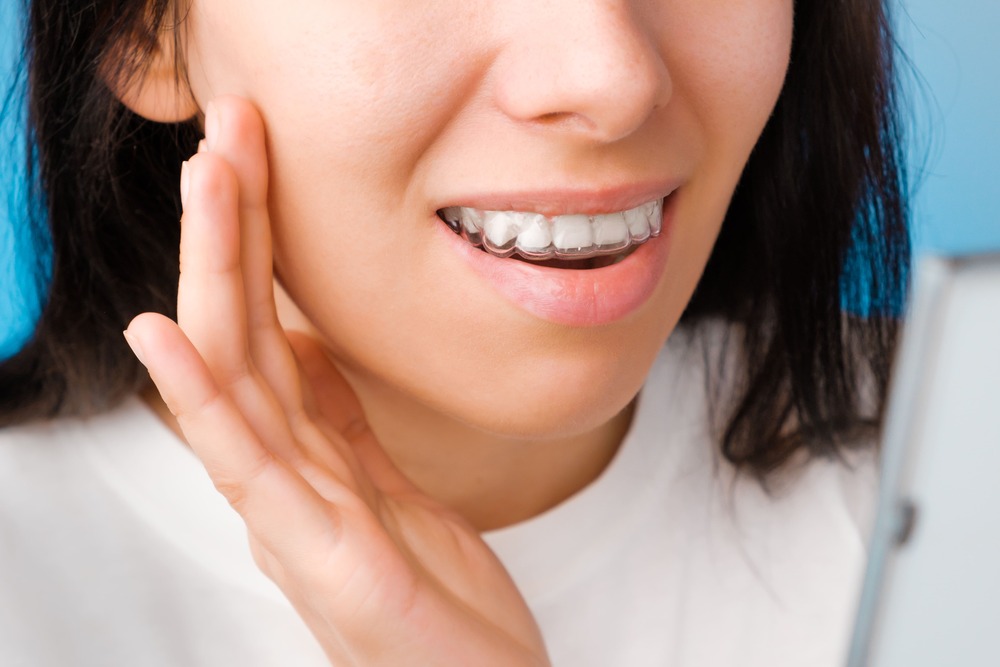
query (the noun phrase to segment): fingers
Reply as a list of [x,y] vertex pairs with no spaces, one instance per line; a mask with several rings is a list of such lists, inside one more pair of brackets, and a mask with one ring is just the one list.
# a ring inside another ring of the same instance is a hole
[[240,246],[244,276],[244,292],[248,321],[248,343],[259,368],[280,397],[289,396],[289,402],[296,403],[299,386],[295,374],[288,371],[294,368],[293,359],[277,317],[273,284],[272,249],[267,195],[269,179],[264,126],[261,117],[250,103],[236,96],[223,96],[212,101],[206,111],[206,149],[228,161],[236,176],[239,187],[238,212],[240,223]]
[[[185,167],[178,316],[179,326],[202,356],[217,385],[242,412],[247,423],[268,448],[299,471],[325,496],[325,485],[315,477],[305,458],[323,462],[339,481],[370,499],[371,491],[362,482],[371,466],[387,484],[399,489],[403,482],[370,434],[354,393],[318,347],[303,367],[323,375],[324,402],[332,408],[336,433],[324,436],[306,416],[298,364],[276,315],[267,191],[267,163],[263,122],[254,108],[246,101],[231,95],[214,100],[206,111],[206,140]],[[354,449],[370,452],[362,463]]]
[[[375,597],[404,597],[396,585],[388,584],[382,566],[391,573],[402,573],[405,585],[412,589],[413,576],[393,543],[369,509],[354,492],[331,475],[323,475],[320,489],[271,452],[224,389],[219,386],[201,355],[176,324],[159,314],[146,313],[134,318],[125,335],[138,358],[143,362],[171,412],[177,417],[187,439],[215,485],[246,523],[257,563],[280,585],[333,655],[343,656],[339,627],[359,620],[353,610],[366,607],[380,613],[385,606],[371,601]],[[336,622],[331,636],[330,618]]]
[[206,151],[225,159],[235,176],[237,184],[237,218],[239,222],[239,246],[246,319],[247,340],[250,356],[287,413],[301,410],[300,386],[293,357],[277,317],[273,284],[272,249],[267,195],[268,183],[268,168],[263,121],[254,107],[244,99],[229,95],[214,99],[206,108]]
[[214,484],[241,515],[252,533],[279,558],[299,553],[304,549],[321,549],[327,554],[338,542],[340,531],[339,516],[289,466],[266,447],[226,392],[221,389],[198,351],[176,324],[158,314],[147,313],[134,318],[125,335],[139,358],[145,365],[168,407],[177,418],[190,445],[204,465]]
[[398,469],[385,452],[368,426],[362,407],[351,387],[327,356],[321,345],[307,335],[289,332],[288,339],[304,373],[313,397],[314,408],[350,446],[353,454],[377,488],[386,493],[395,494],[417,492],[417,488]]
[[294,465],[301,455],[289,428],[284,409],[265,380],[260,377],[250,353],[244,283],[248,267],[244,267],[242,255],[237,176],[226,160],[211,153],[201,153],[189,160],[184,173],[184,214],[182,220],[180,275],[178,294],[178,322],[189,340],[200,353],[217,384],[225,390],[244,413],[257,433],[275,453]]
[[245,302],[243,296],[243,272],[240,260],[240,232],[237,211],[238,187],[234,173],[220,157],[208,154],[197,154],[185,165],[182,180],[184,209],[180,250],[180,276],[178,290],[178,321],[188,337],[209,361],[210,366],[223,383],[227,384],[249,373]]
[[348,439],[367,428],[366,420],[361,406],[353,390],[336,367],[332,364],[321,345],[309,335],[289,330],[287,337],[313,395],[315,407],[336,431]]
[[225,388],[269,447],[294,466],[301,455],[288,421],[303,411],[297,367],[275,313],[271,256],[270,223],[267,207],[267,161],[262,120],[250,103],[230,95],[210,104],[206,114],[206,138],[199,151],[187,164],[184,175],[184,215],[182,220],[181,273],[178,296],[178,322],[200,353],[220,385]]

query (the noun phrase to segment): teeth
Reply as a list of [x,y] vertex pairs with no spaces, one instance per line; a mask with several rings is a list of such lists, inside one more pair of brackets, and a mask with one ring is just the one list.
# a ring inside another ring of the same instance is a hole
[[485,212],[483,227],[483,245],[494,254],[507,256],[514,251],[518,235],[523,224],[524,214],[509,212],[492,212]]
[[484,227],[484,213],[475,209],[466,209],[459,218],[469,241],[477,245],[482,244],[482,236],[481,231]]
[[646,214],[641,207],[636,209],[631,209],[623,214],[624,220],[632,240],[640,243],[648,239],[651,232],[650,225]]
[[556,216],[552,221],[552,232],[553,242],[557,254],[576,256],[588,254],[593,250],[594,237],[589,216],[583,215]]
[[517,237],[516,248],[522,254],[531,259],[547,259],[553,257],[556,250],[553,246],[552,231],[549,221],[542,215],[536,214],[527,216],[527,220]]
[[624,213],[616,213],[612,214],[593,216],[594,242],[601,251],[616,252],[626,248],[630,242],[630,235]]
[[662,218],[662,199],[622,212],[589,216],[580,214],[557,216],[551,219],[537,213],[504,211],[486,211],[465,207],[448,207],[440,212],[441,217],[457,233],[463,234],[470,243],[481,246],[490,253],[502,257],[508,257],[515,252],[528,259],[548,259],[553,257],[571,259],[619,253],[633,245],[637,245],[661,234]]
[[645,215],[650,227],[650,235],[655,237],[660,235],[662,228],[662,201],[646,203],[640,207]]
[[458,207],[449,207],[441,211],[441,217],[456,233],[461,234],[464,229],[467,239],[475,245],[481,245],[482,241],[481,235],[481,231],[483,227],[483,212],[478,210],[469,208],[461,209]]

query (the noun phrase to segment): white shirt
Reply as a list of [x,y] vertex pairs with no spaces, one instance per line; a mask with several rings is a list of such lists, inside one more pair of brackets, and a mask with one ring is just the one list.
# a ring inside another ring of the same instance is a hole
[[[783,477],[769,496],[750,478],[735,477],[709,438],[701,352],[675,334],[652,369],[627,436],[613,462],[597,481],[559,506],[524,523],[483,535],[509,570],[539,622],[556,667],[804,667],[842,665],[865,557],[865,543],[877,489],[874,453],[851,454],[846,463],[814,461]],[[253,565],[242,522],[217,493],[193,454],[136,398],[97,418],[37,423],[0,431],[0,665],[7,667],[150,667],[159,666],[308,667],[328,664],[317,644],[278,589]]]

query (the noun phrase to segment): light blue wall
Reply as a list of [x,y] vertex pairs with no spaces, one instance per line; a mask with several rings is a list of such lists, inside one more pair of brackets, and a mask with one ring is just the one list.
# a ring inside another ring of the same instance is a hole
[[17,212],[23,208],[24,194],[24,146],[21,136],[23,109],[20,96],[6,97],[13,83],[16,56],[20,54],[20,16],[16,10],[21,0],[0,0],[0,103],[3,115],[0,119],[0,359],[14,352],[30,334],[39,310],[38,292],[33,281],[34,271],[37,255]]
[[950,252],[1000,249],[1000,0],[901,0],[903,12],[896,12],[900,41],[920,76],[908,74],[904,77],[912,111],[910,161],[913,186],[914,237],[918,251],[936,250]]
[[[918,252],[1000,249],[1000,42],[1000,0],[898,0],[903,4],[897,14],[900,41],[921,79],[904,70],[904,80],[912,111],[910,165],[913,187],[914,235]],[[10,221],[6,204],[11,192],[17,197],[23,171],[22,151],[12,139],[17,130],[9,115],[0,122],[0,347],[0,358],[14,351],[29,334],[38,307],[27,271],[34,259],[30,242],[22,236],[23,226]],[[5,91],[10,63],[20,36],[16,34],[18,23],[13,10],[21,0],[0,0],[0,83]]]

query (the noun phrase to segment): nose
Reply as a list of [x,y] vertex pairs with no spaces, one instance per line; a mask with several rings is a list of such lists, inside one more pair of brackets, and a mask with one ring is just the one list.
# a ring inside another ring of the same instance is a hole
[[494,99],[503,112],[516,121],[556,129],[593,142],[611,143],[628,136],[644,124],[653,112],[669,103],[672,92],[672,82],[658,43],[655,26],[637,16],[633,4],[649,7],[649,3],[634,3],[629,0],[507,0],[504,23],[508,28],[502,49],[495,62]]

